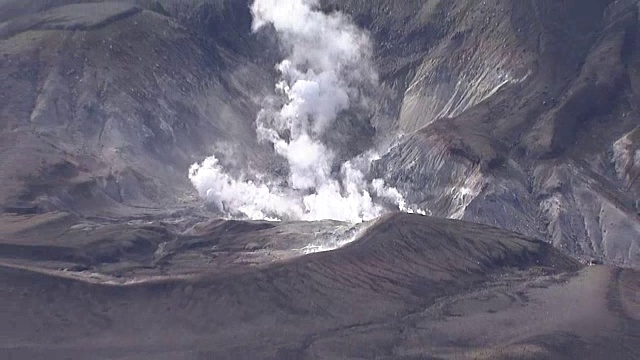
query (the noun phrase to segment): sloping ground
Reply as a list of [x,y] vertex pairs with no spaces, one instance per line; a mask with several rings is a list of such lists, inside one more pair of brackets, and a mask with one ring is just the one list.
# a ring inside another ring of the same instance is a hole
[[391,1],[370,2],[353,1],[323,1],[327,8],[348,11],[359,23],[372,31],[376,41],[377,59],[386,86],[396,97],[397,127],[408,133],[405,139],[376,165],[376,173],[405,191],[411,201],[421,204],[436,216],[460,218],[501,227],[544,239],[574,255],[626,266],[640,266],[640,195],[638,143],[638,59],[640,39],[638,32],[638,6],[636,1],[590,1],[565,0],[553,2],[492,0],[479,2],[429,1],[395,3]]
[[217,272],[232,271],[238,268],[269,263],[324,249],[332,249],[340,246],[356,237],[366,224],[352,225],[334,221],[277,223],[269,222],[210,219],[211,214],[182,209],[171,213],[157,211],[129,217],[120,216],[112,218],[85,217],[63,212],[29,215],[3,214],[0,218],[0,262],[9,265],[23,267],[33,267],[77,278],[89,276],[106,277],[116,282],[126,282],[138,277],[159,276],[190,275],[202,272]]
[[[385,97],[374,121],[382,134],[388,125],[408,132],[402,142],[374,165],[374,174],[403,190],[409,201],[429,210],[435,216],[466,219],[508,229],[548,241],[576,256],[627,266],[640,266],[640,220],[637,207],[640,197],[637,92],[637,3],[597,1],[586,5],[576,0],[551,3],[502,1],[462,2],[442,0],[395,2],[342,1],[322,1],[327,10],[342,9],[372,32]],[[272,88],[271,60],[277,50],[266,51],[268,41],[250,35],[247,2],[210,1],[186,8],[179,23],[153,1],[143,7],[111,2],[58,1],[18,5],[9,1],[0,4],[14,15],[0,25],[4,37],[0,44],[1,85],[0,160],[0,207],[11,213],[40,213],[55,210],[84,214],[131,216],[148,208],[178,208],[194,199],[194,192],[185,175],[190,164],[214,153],[257,169],[277,167],[255,141],[253,120],[260,105],[254,101]],[[371,128],[363,129],[345,117],[334,140],[341,143],[370,145]],[[174,3],[164,2],[169,11]]]
[[[1,144],[0,205],[11,212],[44,212],[58,209],[83,213],[127,213],[141,207],[174,206],[194,193],[186,175],[190,164],[213,153],[212,145],[224,140],[227,150],[236,147],[256,150],[236,157],[235,161],[259,158],[263,152],[255,142],[253,120],[259,107],[251,99],[271,87],[270,73],[227,47],[205,40],[170,17],[132,5],[114,2],[65,5],[7,20],[0,25],[0,76],[4,79],[0,87],[0,140]],[[241,32],[249,33],[249,22],[238,18],[238,34],[221,34],[220,38],[236,36]],[[229,38],[227,42],[237,42],[236,47],[245,51],[253,44],[247,39]]]
[[[188,165],[216,151],[234,155],[231,160],[269,167],[264,151],[254,141],[255,98],[271,89],[272,52],[265,51],[267,40],[249,36],[247,1],[207,1],[205,5],[176,9],[182,21],[170,17],[154,2],[134,1],[146,6],[75,0],[27,1],[0,0],[0,78],[0,196],[0,358],[92,358],[149,359],[212,358],[389,358],[590,358],[631,359],[640,357],[640,274],[635,270],[582,265],[546,243],[484,225],[397,213],[381,219],[366,230],[336,222],[280,223],[215,220],[188,197],[194,193],[185,175]],[[322,1],[327,10],[343,9],[374,33],[376,56],[388,102],[379,104],[387,116],[373,121],[404,130],[409,134],[375,165],[375,171],[407,192],[410,201],[421,204],[437,216],[470,219],[546,240],[572,254],[638,267],[638,220],[633,213],[638,198],[637,61],[637,8],[635,2],[581,1],[351,1]],[[318,249],[335,248],[356,237],[356,241],[335,251],[304,255]]]
[[331,252],[313,254],[258,267],[245,267],[231,273],[211,273],[185,278],[169,278],[126,285],[115,285],[79,280],[40,271],[2,267],[0,280],[3,326],[0,351],[10,358],[213,358],[394,358],[482,356],[489,358],[584,357],[632,358],[638,354],[638,300],[633,295],[638,286],[636,273],[599,266],[583,268],[546,244],[482,225],[410,215],[398,215],[384,217],[352,244]]
[[3,27],[0,30],[0,36],[4,39],[11,37],[19,33],[30,30],[89,30],[107,26],[114,22],[128,17],[134,15],[142,9],[133,5],[124,3],[102,3],[98,4],[75,4],[66,6],[58,7],[46,12],[31,14],[15,19],[11,19],[3,23]]

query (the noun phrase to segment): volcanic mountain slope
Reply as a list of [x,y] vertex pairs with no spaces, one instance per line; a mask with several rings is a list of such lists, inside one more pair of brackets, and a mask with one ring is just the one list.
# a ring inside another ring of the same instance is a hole
[[[3,331],[0,343],[1,351],[10,358],[77,358],[89,355],[93,358],[258,358],[271,359],[294,358],[505,358],[633,358],[639,356],[638,273],[598,265],[584,268],[549,245],[482,225],[396,213],[378,220],[354,242],[339,249],[256,266],[238,265],[235,270],[222,272],[212,270],[189,276],[170,276],[126,281],[87,276],[74,277],[64,272],[38,270],[25,266],[1,266]],[[236,228],[252,229],[251,224],[235,224]]]
[[[0,45],[2,78],[1,149],[2,164],[0,202],[7,209],[20,212],[38,212],[59,209],[87,212],[126,212],[135,208],[175,204],[194,193],[185,174],[192,163],[210,154],[216,144],[223,144],[228,152],[235,147],[260,150],[254,135],[253,120],[259,107],[252,99],[272,86],[270,72],[237,54],[257,44],[231,38],[234,34],[225,33],[228,42],[234,42],[234,49],[208,41],[164,14],[121,2],[65,5],[7,20],[0,26],[2,37]],[[234,25],[249,35],[250,17],[247,11],[244,23],[240,18]],[[240,162],[255,156],[246,150],[234,158]]]
[[[372,121],[380,134],[396,128],[408,135],[374,166],[374,173],[404,192],[408,201],[427,209],[434,216],[461,218],[505,228],[549,241],[573,255],[629,266],[638,266],[640,240],[637,138],[637,3],[630,1],[594,1],[586,5],[576,0],[549,3],[497,1],[470,2],[448,1],[352,1],[322,1],[325,11],[344,11],[373,34],[374,56],[387,97]],[[2,113],[2,162],[0,202],[7,211],[34,212],[57,210],[127,215],[151,207],[180,207],[195,194],[185,175],[189,166],[214,152],[226,152],[235,165],[274,168],[255,138],[254,121],[261,98],[273,88],[272,66],[278,59],[277,46],[266,36],[251,34],[248,1],[208,1],[190,7],[179,1],[120,3],[75,1],[34,2],[28,7],[6,0],[1,5],[6,18],[2,25]],[[349,120],[339,126],[343,144],[370,144],[370,128]],[[167,14],[181,9],[179,20]]]
[[[191,164],[217,152],[238,167],[276,168],[267,148],[256,141],[254,120],[265,94],[271,93],[280,50],[267,31],[252,34],[248,1],[218,0],[186,3],[180,0],[111,2],[74,0],[28,1],[0,0],[0,207],[0,352],[3,358],[207,358],[408,358],[598,358],[631,359],[640,357],[640,276],[636,270],[603,265],[585,267],[566,253],[631,267],[639,265],[638,181],[637,78],[637,3],[632,1],[402,1],[320,1],[324,11],[343,11],[372,33],[374,56],[384,94],[369,125],[348,119],[338,123],[337,144],[371,144],[373,124],[379,137],[397,129],[406,136],[374,165],[374,174],[401,188],[408,199],[439,217],[461,218],[484,224],[404,214],[387,215],[374,223],[221,221],[197,200],[186,175]],[[308,254],[319,249],[338,248],[334,251]]]
[[494,0],[478,2],[442,1],[372,2],[354,1],[325,1],[327,8],[348,12],[363,26],[370,28],[376,41],[377,60],[386,84],[396,96],[397,121],[394,125],[409,135],[378,164],[378,174],[405,191],[409,200],[429,209],[433,215],[459,218],[490,224],[548,240],[572,254],[629,266],[638,266],[640,259],[640,223],[638,203],[640,196],[638,138],[638,65],[639,43],[637,2],[600,0],[588,2],[573,0],[551,2]]

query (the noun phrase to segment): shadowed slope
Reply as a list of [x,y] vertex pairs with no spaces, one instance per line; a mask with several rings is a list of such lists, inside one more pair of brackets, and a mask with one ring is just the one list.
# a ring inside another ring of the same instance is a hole
[[405,192],[408,200],[430,210],[434,216],[458,218],[500,227],[547,240],[572,255],[623,266],[640,267],[640,202],[638,122],[639,116],[637,67],[639,63],[638,3],[634,1],[594,1],[566,0],[549,2],[492,0],[482,1],[461,1],[441,0],[396,2],[383,0],[372,2],[360,0],[338,1],[324,0],[325,7],[350,13],[357,22],[371,30],[376,43],[376,58],[384,84],[395,96],[388,107],[394,110],[394,124],[408,135],[380,161],[374,173]]
[[255,140],[254,119],[259,107],[251,98],[271,89],[270,72],[221,42],[234,42],[245,51],[256,41],[249,38],[248,10],[226,24],[239,30],[235,34],[219,34],[213,41],[206,41],[192,29],[185,27],[176,19],[123,2],[100,2],[61,6],[11,19],[0,24],[0,75],[4,80],[0,86],[0,143],[1,173],[0,206],[11,212],[45,212],[60,209],[73,212],[127,215],[142,207],[173,207],[195,195],[186,175],[191,164],[211,154],[215,145],[223,141],[226,149],[244,148],[255,150],[233,160],[241,162],[263,157]]
[[[12,330],[2,332],[1,351],[15,358],[78,358],[90,354],[95,358],[229,358],[247,357],[270,358],[400,357],[409,355],[468,354],[479,349],[491,354],[504,354],[521,349],[515,344],[523,342],[536,351],[525,354],[564,354],[537,336],[547,336],[556,331],[597,338],[609,345],[609,337],[619,336],[620,326],[630,326],[629,335],[637,328],[637,321],[625,314],[638,304],[635,298],[607,291],[613,272],[607,267],[597,267],[581,270],[578,276],[571,275],[580,266],[546,244],[482,225],[410,215],[396,214],[380,219],[353,243],[335,251],[308,255],[257,267],[240,267],[233,271],[144,281],[141,277],[129,285],[110,285],[71,279],[51,273],[2,267],[2,317]],[[478,316],[486,316],[490,337],[468,339],[471,324],[451,329],[451,321],[473,321]],[[553,301],[575,304],[562,322],[538,323],[538,317],[556,308]],[[605,319],[608,325],[600,331],[595,327],[583,334],[575,324]],[[571,355],[582,348],[569,337],[560,341]],[[492,313],[497,320],[508,314],[522,317],[522,321],[507,323],[491,320]],[[614,300],[624,299],[625,308],[610,308],[607,293]],[[625,271],[627,289],[632,289],[635,276]],[[429,340],[418,346],[415,341],[428,329]],[[618,341],[637,351],[624,335]],[[611,289],[617,291],[619,285],[614,281]],[[525,326],[539,329],[527,333]],[[496,353],[496,345],[505,351]]]

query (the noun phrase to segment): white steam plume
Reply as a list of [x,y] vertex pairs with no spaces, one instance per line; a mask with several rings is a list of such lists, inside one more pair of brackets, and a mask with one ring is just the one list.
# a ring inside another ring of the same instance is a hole
[[412,211],[396,188],[389,188],[380,178],[368,183],[365,174],[374,156],[370,153],[341,164],[339,173],[331,172],[336,166],[334,153],[321,141],[322,136],[329,131],[338,114],[349,107],[352,102],[362,100],[360,89],[366,86],[375,86],[377,78],[371,62],[368,36],[353,25],[341,13],[325,14],[318,10],[315,0],[255,0],[251,8],[254,20],[253,25],[254,32],[268,24],[272,25],[290,55],[276,67],[281,77],[275,88],[285,105],[275,109],[264,108],[256,118],[257,134],[260,141],[271,143],[276,153],[287,161],[289,173],[286,179],[271,177],[271,181],[259,180],[266,177],[252,174],[254,179],[235,178],[226,173],[214,155],[190,168],[189,177],[200,194],[212,202],[222,211],[230,215],[259,219],[290,219],[313,220],[331,219],[354,222],[372,219],[382,214],[386,209],[381,203],[390,203],[404,211]]

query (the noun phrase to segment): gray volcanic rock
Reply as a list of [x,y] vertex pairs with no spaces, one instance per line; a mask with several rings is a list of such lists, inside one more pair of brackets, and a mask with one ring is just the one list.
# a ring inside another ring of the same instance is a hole
[[202,272],[222,273],[244,267],[271,263],[317,251],[334,249],[358,236],[365,224],[355,225],[333,221],[280,223],[257,221],[242,221],[211,218],[211,214],[184,209],[170,213],[159,210],[130,216],[106,217],[84,217],[64,212],[50,212],[45,214],[29,215],[6,214],[0,217],[0,263],[57,271],[64,270],[66,275],[76,275],[91,274],[108,276],[124,280],[137,277],[184,275],[192,275]]
[[145,207],[177,203],[194,193],[186,176],[188,168],[193,162],[211,154],[213,145],[224,140],[229,148],[237,147],[257,150],[234,159],[238,162],[263,159],[254,135],[253,119],[259,107],[251,98],[269,90],[271,74],[250,61],[214,44],[204,44],[197,35],[171,18],[130,5],[119,3],[90,3],[62,6],[2,23],[6,38],[0,42],[2,81],[0,96],[2,100],[2,164],[0,201],[6,208],[61,209],[69,211],[108,211],[121,205]]
[[123,3],[100,3],[96,4],[75,4],[54,8],[48,11],[31,14],[15,19],[10,19],[2,24],[3,25],[0,29],[0,37],[6,39],[24,31],[35,30],[82,30],[84,31],[106,26],[116,21],[133,15],[142,10],[134,5]]
[[[630,266],[640,265],[640,223],[637,206],[640,195],[636,175],[635,134],[638,124],[635,63],[638,52],[638,8],[635,2],[592,2],[566,1],[553,3],[489,1],[464,3],[449,1],[437,1],[403,4],[403,11],[396,11],[393,4],[382,2],[380,7],[365,6],[364,2],[353,1],[333,7],[347,11],[372,29],[380,48],[378,58],[387,86],[397,94],[398,104],[396,126],[409,134],[376,165],[376,174],[402,189],[413,202],[420,203],[434,215],[468,219],[544,238],[573,254]],[[403,61],[398,55],[408,50],[420,55],[417,60],[390,67]],[[404,23],[403,42],[385,42]],[[417,40],[409,35],[421,31],[431,34]]]
[[323,11],[343,11],[372,34],[374,58],[381,82],[367,107],[361,104],[342,112],[323,140],[344,160],[400,133],[405,135],[371,166],[371,177],[381,177],[434,217],[392,213],[370,223],[245,221],[222,219],[199,200],[187,176],[189,165],[215,153],[234,176],[245,167],[265,172],[282,170],[271,148],[257,142],[254,121],[265,97],[272,93],[281,49],[270,28],[252,34],[249,0],[161,0],[101,1],[79,0],[0,0],[0,295],[0,357],[16,359],[138,359],[257,358],[268,359],[579,358],[640,359],[640,273],[632,268],[640,266],[640,146],[638,1],[588,1],[320,0]]
[[[640,352],[635,336],[639,324],[636,310],[639,305],[633,291],[639,286],[637,272],[599,266],[584,268],[549,245],[483,225],[411,215],[394,215],[381,218],[354,242],[338,250],[298,257],[257,267],[241,266],[234,271],[207,271],[188,276],[141,277],[116,279],[94,275],[73,276],[66,272],[40,270],[27,266],[3,265],[0,269],[1,316],[13,331],[3,331],[0,348],[5,355],[15,358],[174,358],[358,358],[367,357],[395,358],[438,357],[475,358],[551,357],[556,358],[632,358]],[[230,231],[249,231],[255,225],[225,224]]]

